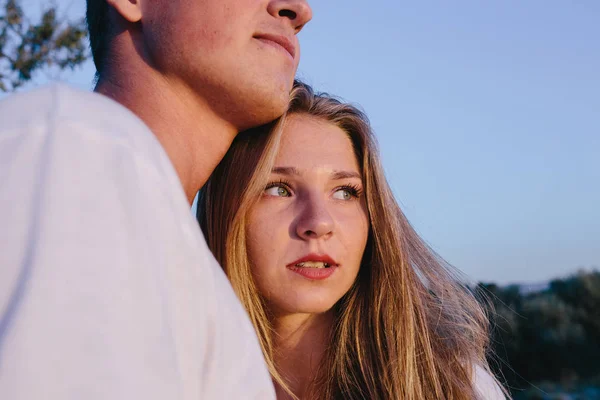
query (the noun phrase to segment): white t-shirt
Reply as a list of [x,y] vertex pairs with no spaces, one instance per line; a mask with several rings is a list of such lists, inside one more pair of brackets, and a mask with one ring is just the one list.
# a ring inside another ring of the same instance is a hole
[[77,91],[58,84],[29,93],[14,95],[0,103],[0,399],[109,399],[180,400],[219,399],[274,399],[274,391],[252,325],[222,271],[205,244],[170,160],[150,130],[126,108],[99,94]]

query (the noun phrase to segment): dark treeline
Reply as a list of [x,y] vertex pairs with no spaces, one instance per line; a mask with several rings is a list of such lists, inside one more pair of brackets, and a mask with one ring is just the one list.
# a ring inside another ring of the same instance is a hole
[[[600,398],[600,271],[590,272],[580,272],[568,278],[551,281],[545,290],[528,293],[516,285],[501,287],[494,284],[479,284],[479,292],[487,295],[492,321],[492,343],[494,354],[490,356],[490,363],[499,377],[505,381],[515,399],[585,399]],[[566,397],[553,397],[550,393],[560,393]]]

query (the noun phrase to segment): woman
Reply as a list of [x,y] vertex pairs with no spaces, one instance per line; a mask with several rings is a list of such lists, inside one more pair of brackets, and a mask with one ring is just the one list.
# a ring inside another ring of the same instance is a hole
[[485,352],[488,340],[486,316],[467,288],[459,282],[449,267],[430,250],[413,230],[398,206],[384,177],[373,134],[366,116],[354,107],[323,94],[315,94],[309,86],[296,82],[288,113],[277,122],[239,135],[201,193],[198,209],[198,217],[209,246],[224,269],[253,322],[280,399],[448,399],[503,398],[495,380],[486,371]]

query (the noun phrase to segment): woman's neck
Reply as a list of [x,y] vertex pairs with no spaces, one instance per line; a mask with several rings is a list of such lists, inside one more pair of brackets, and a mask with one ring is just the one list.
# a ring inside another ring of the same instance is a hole
[[[274,321],[275,337],[275,363],[278,370],[287,382],[289,387],[296,396],[302,399],[308,394],[314,382],[328,344],[333,320],[331,312],[321,314],[294,314],[277,317]],[[278,400],[290,399],[289,395],[276,383],[277,396]]]

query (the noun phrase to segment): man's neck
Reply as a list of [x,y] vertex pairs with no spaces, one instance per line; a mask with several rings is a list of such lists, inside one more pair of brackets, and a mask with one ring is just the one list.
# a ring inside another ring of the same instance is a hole
[[[197,192],[207,180],[214,169],[224,156],[238,132],[236,128],[215,114],[208,103],[189,88],[179,82],[172,82],[147,65],[121,65],[119,65],[119,71],[128,71],[126,76],[111,72],[110,68],[99,80],[95,90],[115,100],[128,108],[144,121],[160,142],[173,164],[181,182],[188,200],[191,204]],[[136,64],[136,60],[130,60],[131,64]]]
[[[332,326],[332,314],[328,312],[323,314],[298,314],[278,317],[274,320],[276,365],[278,369],[289,383],[290,388],[299,398],[304,398],[313,384],[328,343]],[[286,398],[286,393],[277,386],[278,398]]]

